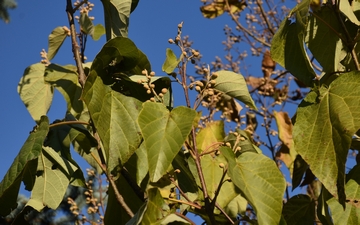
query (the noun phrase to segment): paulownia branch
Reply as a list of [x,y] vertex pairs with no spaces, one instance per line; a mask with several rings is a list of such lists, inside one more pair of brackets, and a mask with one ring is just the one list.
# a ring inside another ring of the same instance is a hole
[[[205,204],[205,210],[209,217],[211,224],[215,225],[217,223],[216,222],[213,211],[211,209],[210,203],[210,199],[207,192],[206,184],[202,170],[201,166],[200,157],[200,156],[197,149],[196,138],[196,132],[194,126],[191,131],[192,145],[193,147],[191,151],[195,157],[195,163],[196,167],[199,177],[202,189],[203,189],[203,193]],[[191,108],[190,100],[189,95],[186,79],[186,63],[187,63],[185,59],[182,60],[182,64],[183,65],[179,66],[179,70],[181,78],[181,84],[184,90],[186,101],[187,107]],[[185,50],[180,37],[182,25],[182,23],[178,25],[178,34],[177,38],[179,39],[178,44],[182,52],[186,51]]]
[[[247,30],[246,28],[241,25],[235,16],[231,11],[232,10],[228,10],[228,12],[230,15],[232,19],[241,30],[242,30],[257,41],[258,42],[268,47],[271,47],[271,45],[265,41],[260,39],[254,35],[251,31]],[[230,9],[230,4],[229,6],[228,0],[225,0],[226,4],[228,9]]]
[[74,9],[72,8],[72,4],[71,0],[67,0],[67,3],[66,10],[69,22],[71,38],[72,45],[72,49],[75,60],[79,75],[79,82],[82,87],[84,87],[86,79],[86,76],[83,68],[80,54],[79,49],[80,49],[79,45],[76,40],[76,32],[74,20]]
[[117,200],[126,212],[131,218],[134,217],[134,213],[132,211],[129,207],[124,200],[124,199],[118,190],[114,180],[113,181],[113,177],[107,173],[107,169],[105,167],[95,155],[92,151],[91,154],[92,156],[101,168],[105,174],[107,178],[108,179],[110,184],[113,188],[115,195],[115,196]]
[[266,15],[262,6],[262,5],[259,0],[256,0],[256,2],[260,10],[261,14],[263,17],[268,28],[272,35],[276,34],[275,33],[275,32],[269,20],[268,19],[267,15]]

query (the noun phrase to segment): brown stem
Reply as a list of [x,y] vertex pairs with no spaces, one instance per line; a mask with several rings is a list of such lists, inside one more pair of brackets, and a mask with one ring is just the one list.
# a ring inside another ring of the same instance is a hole
[[175,186],[178,190],[181,195],[189,202],[192,202],[189,198],[182,190],[179,185],[175,182],[174,178],[170,177],[170,179],[171,183],[175,185]]
[[268,19],[267,15],[266,15],[262,6],[262,5],[259,0],[256,0],[256,2],[259,8],[260,8],[261,14],[263,17],[269,30],[273,36],[275,33],[275,32],[269,20]]
[[80,48],[76,40],[76,32],[74,20],[74,9],[72,8],[72,4],[71,0],[67,0],[67,3],[66,10],[69,22],[71,38],[72,45],[72,49],[76,64],[79,75],[79,82],[82,87],[84,87],[86,79],[86,76],[83,69],[79,50]]
[[126,212],[131,218],[134,217],[134,214],[127,204],[125,203],[124,199],[118,190],[114,180],[113,181],[113,177],[107,173],[107,169],[106,168],[95,155],[92,151],[91,154],[92,156],[101,168],[109,181],[111,186],[112,186],[115,194],[115,196],[117,200]]

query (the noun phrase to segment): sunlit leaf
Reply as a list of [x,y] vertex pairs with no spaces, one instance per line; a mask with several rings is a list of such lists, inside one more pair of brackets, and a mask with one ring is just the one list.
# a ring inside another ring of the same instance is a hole
[[327,202],[331,210],[331,214],[334,224],[360,224],[360,217],[358,216],[360,212],[360,206],[359,208],[360,203],[359,198],[360,200],[360,190],[359,186],[360,180],[360,166],[356,165],[349,173],[347,176],[347,181],[345,187],[346,198],[345,211],[343,207],[336,198],[332,198],[329,200]]
[[45,67],[42,63],[38,63],[30,66],[24,71],[24,75],[20,80],[17,90],[22,100],[30,114],[35,121],[38,121],[42,115],[46,115],[50,107],[52,101],[53,95],[53,87],[45,82],[44,79]]
[[124,164],[139,146],[141,141],[141,136],[140,129],[136,122],[142,103],[134,98],[125,96],[113,90],[108,86],[104,85],[102,79],[97,75],[96,70],[92,70],[86,81],[82,96],[87,106],[95,126],[103,144],[107,162],[108,170],[111,171],[120,164]]
[[231,149],[227,147],[221,147],[220,150],[228,162],[228,173],[233,183],[240,189],[244,196],[249,202],[255,210],[259,225],[260,224],[279,224],[283,202],[283,195],[286,187],[284,178],[274,162],[269,158],[261,154],[250,152],[241,153],[237,159]]
[[202,128],[198,133],[196,138],[197,142],[197,148],[199,152],[209,152],[215,149],[219,149],[218,148],[220,144],[221,146],[225,136],[224,127],[224,123],[221,119],[220,121],[216,121],[212,122],[206,124],[206,127]]
[[[21,182],[23,178],[23,173],[27,175],[31,174],[35,175],[36,167],[27,168],[31,160],[35,160],[41,154],[42,150],[42,146],[48,132],[49,123],[48,118],[45,116],[40,119],[39,126],[36,131],[31,133],[26,141],[9,169],[0,184],[0,215],[5,216],[9,214],[12,209],[16,208],[17,198]],[[29,184],[29,180],[25,181],[25,185]],[[27,186],[27,190],[31,190],[32,187]],[[32,168],[35,169],[35,171],[27,171]],[[27,180],[31,177],[26,177]]]
[[344,188],[345,178],[345,165],[353,134],[360,128],[360,121],[359,117],[360,105],[360,91],[358,87],[360,84],[360,72],[350,72],[343,74],[332,82],[328,87],[323,86],[318,90],[311,91],[299,106],[293,132],[295,151],[299,153],[305,161],[309,164],[310,168],[314,174],[324,185],[328,191],[339,199],[340,203],[345,204],[345,198]]
[[218,91],[225,94],[230,96],[242,102],[250,107],[254,109],[258,109],[257,108],[254,102],[249,93],[244,77],[240,74],[235,73],[231,71],[227,71],[221,70],[223,71],[217,71],[216,73],[218,76],[214,79],[216,82],[213,88]]
[[35,182],[30,198],[26,205],[31,207],[40,212],[46,206],[52,209],[56,210],[62,201],[73,174],[78,168],[70,162],[62,157],[50,147],[43,147],[42,154],[39,155],[38,160],[38,164]]
[[155,182],[159,180],[164,174],[183,144],[192,127],[192,123],[197,113],[193,110],[183,106],[173,109],[170,113],[168,110],[163,104],[157,103],[147,102],[143,104],[143,108],[139,115],[138,122],[142,132],[148,154],[149,171],[150,175],[150,180]]
[[54,29],[49,36],[48,52],[47,56],[48,60],[52,60],[55,56],[63,43],[68,35],[68,29],[67,29],[63,27],[58,27]]
[[99,39],[104,33],[105,35],[105,29],[101,24],[97,24],[95,27],[92,22],[87,13],[81,13],[80,16],[79,22],[82,30],[84,33],[90,35],[95,41]]
[[342,13],[353,23],[359,26],[360,26],[360,22],[354,13],[354,12],[351,6],[349,1],[340,1],[339,4],[339,8]]
[[46,67],[45,74],[45,81],[53,86],[62,94],[66,101],[67,105],[67,112],[71,113],[74,117],[79,118],[81,114],[85,111],[87,111],[86,107],[84,103],[80,98],[81,97],[82,89],[78,81],[77,67],[70,65],[62,66],[54,64],[50,64],[50,65]]
[[171,74],[178,65],[181,59],[180,58],[178,59],[173,51],[169,48],[167,48],[166,51],[166,58],[162,66],[162,71],[163,71],[168,74]]
[[[103,0],[105,1],[101,1],[103,5],[104,9],[105,22],[106,34],[106,38],[108,41],[113,38],[116,37],[127,37],[128,35],[129,17],[131,12],[132,6],[132,0]],[[134,10],[134,6],[133,4],[133,8]]]

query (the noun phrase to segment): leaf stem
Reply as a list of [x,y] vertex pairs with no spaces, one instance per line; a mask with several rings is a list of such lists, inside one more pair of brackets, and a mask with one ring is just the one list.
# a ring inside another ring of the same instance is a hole
[[78,124],[87,125],[91,125],[87,122],[81,121],[63,121],[55,123],[49,125],[49,128],[52,128],[58,126],[67,125]]

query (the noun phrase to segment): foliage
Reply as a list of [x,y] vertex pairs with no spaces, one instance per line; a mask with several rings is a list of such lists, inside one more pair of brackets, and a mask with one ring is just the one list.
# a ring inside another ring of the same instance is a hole
[[[199,215],[208,224],[344,224],[358,224],[359,184],[359,165],[349,165],[352,169],[346,174],[345,168],[350,150],[358,152],[359,140],[360,71],[358,46],[359,36],[359,2],[340,1],[319,3],[303,0],[290,11],[274,7],[272,1],[267,1],[268,12],[261,1],[207,0],[200,9],[203,17],[211,19],[227,14],[233,19],[236,29],[225,27],[226,63],[219,57],[210,65],[202,62],[200,51],[193,49],[190,39],[181,37],[183,24],[178,24],[178,34],[168,42],[175,45],[180,55],[168,47],[162,69],[165,76],[155,76],[147,56],[127,37],[130,14],[140,1],[111,0],[103,1],[105,25],[94,25],[89,14],[93,6],[89,1],[75,2],[74,7],[67,0],[67,10],[70,27],[56,27],[50,35],[48,53],[42,51],[42,63],[33,64],[26,69],[18,87],[20,96],[37,125],[31,133],[0,185],[0,215],[7,218],[16,205],[20,184],[24,183],[26,190],[31,191],[31,197],[13,220],[14,224],[31,223],[30,213],[61,209],[69,187],[88,188],[85,193],[88,219],[71,196],[67,200],[72,221],[104,224],[193,224],[187,213]],[[262,56],[261,68],[263,76],[241,76],[241,71],[249,74],[244,65],[247,54],[236,49],[236,43],[246,43],[254,56]],[[60,91],[67,103],[65,118],[49,123],[46,113],[51,105],[54,88]],[[73,52],[76,65],[58,65],[51,62],[67,37],[72,38]],[[99,190],[96,198],[91,182],[85,180],[83,172],[71,155],[71,145],[97,172],[87,172],[90,177],[98,176]],[[106,33],[107,41],[92,62],[86,64],[84,53],[87,34],[95,40]],[[174,107],[173,96],[171,84],[176,82],[182,87],[186,105]],[[307,193],[300,193],[291,197],[288,190],[290,181],[294,189],[300,186],[307,186]],[[292,119],[284,107],[288,103],[299,105]],[[103,193],[101,173],[109,183],[105,198]],[[187,69],[190,63],[195,64],[196,76],[189,76]],[[76,32],[73,16],[78,10],[80,29]],[[282,173],[289,169],[291,175],[287,183]],[[275,70],[277,62],[285,70]],[[281,23],[282,15],[288,15]],[[274,135],[279,141],[275,145]],[[257,125],[262,118],[261,128]],[[246,13],[245,19],[239,16]],[[277,131],[272,128],[276,123]]]

